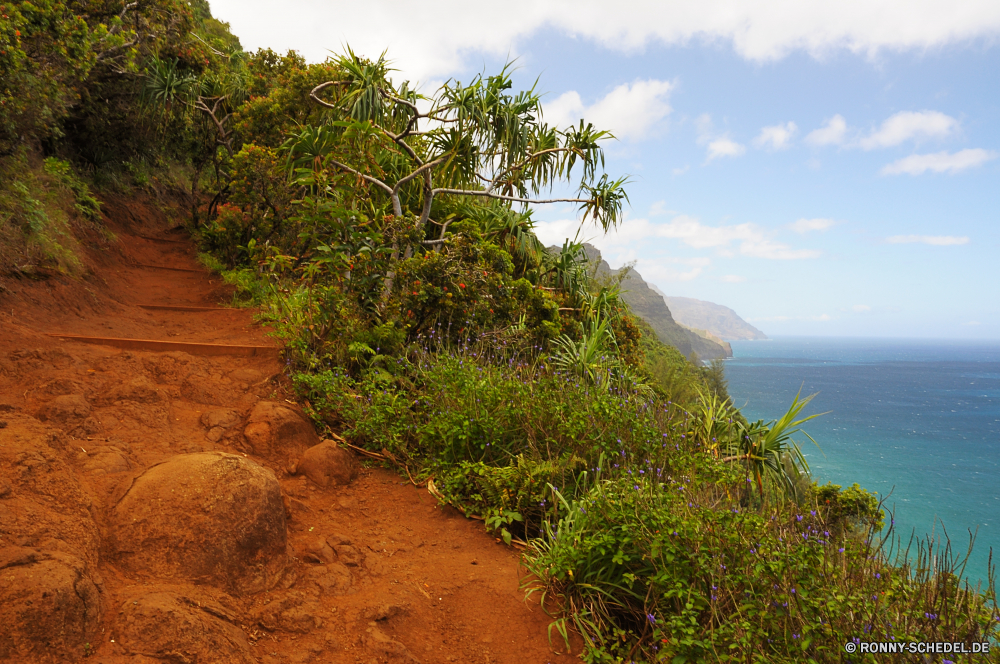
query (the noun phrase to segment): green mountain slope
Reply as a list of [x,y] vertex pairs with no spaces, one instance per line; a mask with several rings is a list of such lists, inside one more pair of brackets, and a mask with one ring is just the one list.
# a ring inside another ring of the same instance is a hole
[[[675,347],[687,357],[708,360],[732,357],[732,352],[730,348],[679,324],[672,314],[663,297],[651,288],[638,272],[630,269],[622,280],[623,297],[634,313],[644,319],[656,333],[661,341]],[[588,258],[594,264],[598,276],[618,276],[620,270],[612,270],[596,248],[588,244],[583,244]]]

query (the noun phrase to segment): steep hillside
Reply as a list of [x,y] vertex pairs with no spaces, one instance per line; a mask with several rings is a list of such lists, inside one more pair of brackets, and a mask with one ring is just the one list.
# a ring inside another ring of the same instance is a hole
[[707,330],[694,328],[679,322],[677,323],[683,328],[703,339],[720,346],[726,351],[728,357],[732,357],[732,349],[730,343]]
[[[654,291],[638,272],[630,269],[622,281],[623,298],[634,312],[649,323],[661,341],[675,347],[688,357],[696,356],[702,360],[720,359],[733,356],[731,349],[679,324],[672,314],[661,295]],[[596,248],[586,243],[584,248],[590,261],[596,265],[597,275],[617,276],[619,270],[612,270]]]

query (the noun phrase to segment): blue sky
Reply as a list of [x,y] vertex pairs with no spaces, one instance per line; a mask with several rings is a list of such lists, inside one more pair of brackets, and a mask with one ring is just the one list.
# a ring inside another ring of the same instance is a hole
[[[997,1],[849,2],[836,3],[723,1],[711,2],[509,2],[502,5],[433,1],[420,4],[390,2],[346,3],[293,0],[279,4],[255,0],[212,2],[214,14],[230,23],[246,48],[297,49],[314,62],[347,44],[372,58],[387,48],[400,78],[423,82],[427,93],[444,79],[496,71],[508,57],[517,57],[516,83],[528,88],[537,77],[545,96],[546,120],[563,126],[584,117],[620,137],[607,147],[609,174],[632,174],[630,211],[617,233],[605,236],[591,226],[583,233],[615,267],[634,260],[637,271],[667,293],[726,304],[769,334],[1000,339],[1000,11]],[[580,226],[570,207],[538,207],[539,235],[553,245]]]

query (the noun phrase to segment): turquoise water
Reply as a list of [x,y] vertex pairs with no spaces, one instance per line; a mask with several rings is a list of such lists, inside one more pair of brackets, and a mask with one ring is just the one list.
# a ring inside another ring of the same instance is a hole
[[802,436],[802,445],[816,480],[848,486],[855,482],[888,498],[886,506],[894,510],[898,535],[942,533],[942,523],[955,548],[966,551],[970,530],[979,534],[965,575],[972,581],[985,579],[990,546],[1000,558],[1000,342],[786,337],[763,341],[732,342],[734,358],[726,362],[726,374],[732,399],[749,419],[773,420],[783,414],[800,388],[803,396],[818,393],[805,413],[831,412],[806,424],[804,428],[820,445],[822,452]]

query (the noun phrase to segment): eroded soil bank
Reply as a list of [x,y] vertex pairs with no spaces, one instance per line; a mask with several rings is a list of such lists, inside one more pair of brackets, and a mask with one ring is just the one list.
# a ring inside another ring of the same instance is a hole
[[277,352],[220,356],[204,349],[152,350],[87,344],[48,335],[58,334],[240,346],[275,346],[247,309],[221,309],[232,293],[197,264],[194,246],[162,210],[148,201],[108,200],[104,209],[118,242],[87,237],[88,277],[77,281],[54,275],[34,280],[0,277],[0,661],[21,662],[219,662],[481,662],[517,664],[574,661],[551,650],[547,635],[548,617],[518,590],[518,552],[497,544],[482,528],[389,471],[361,468],[353,457],[318,447],[311,455],[309,480],[301,457],[322,440],[289,391]]

